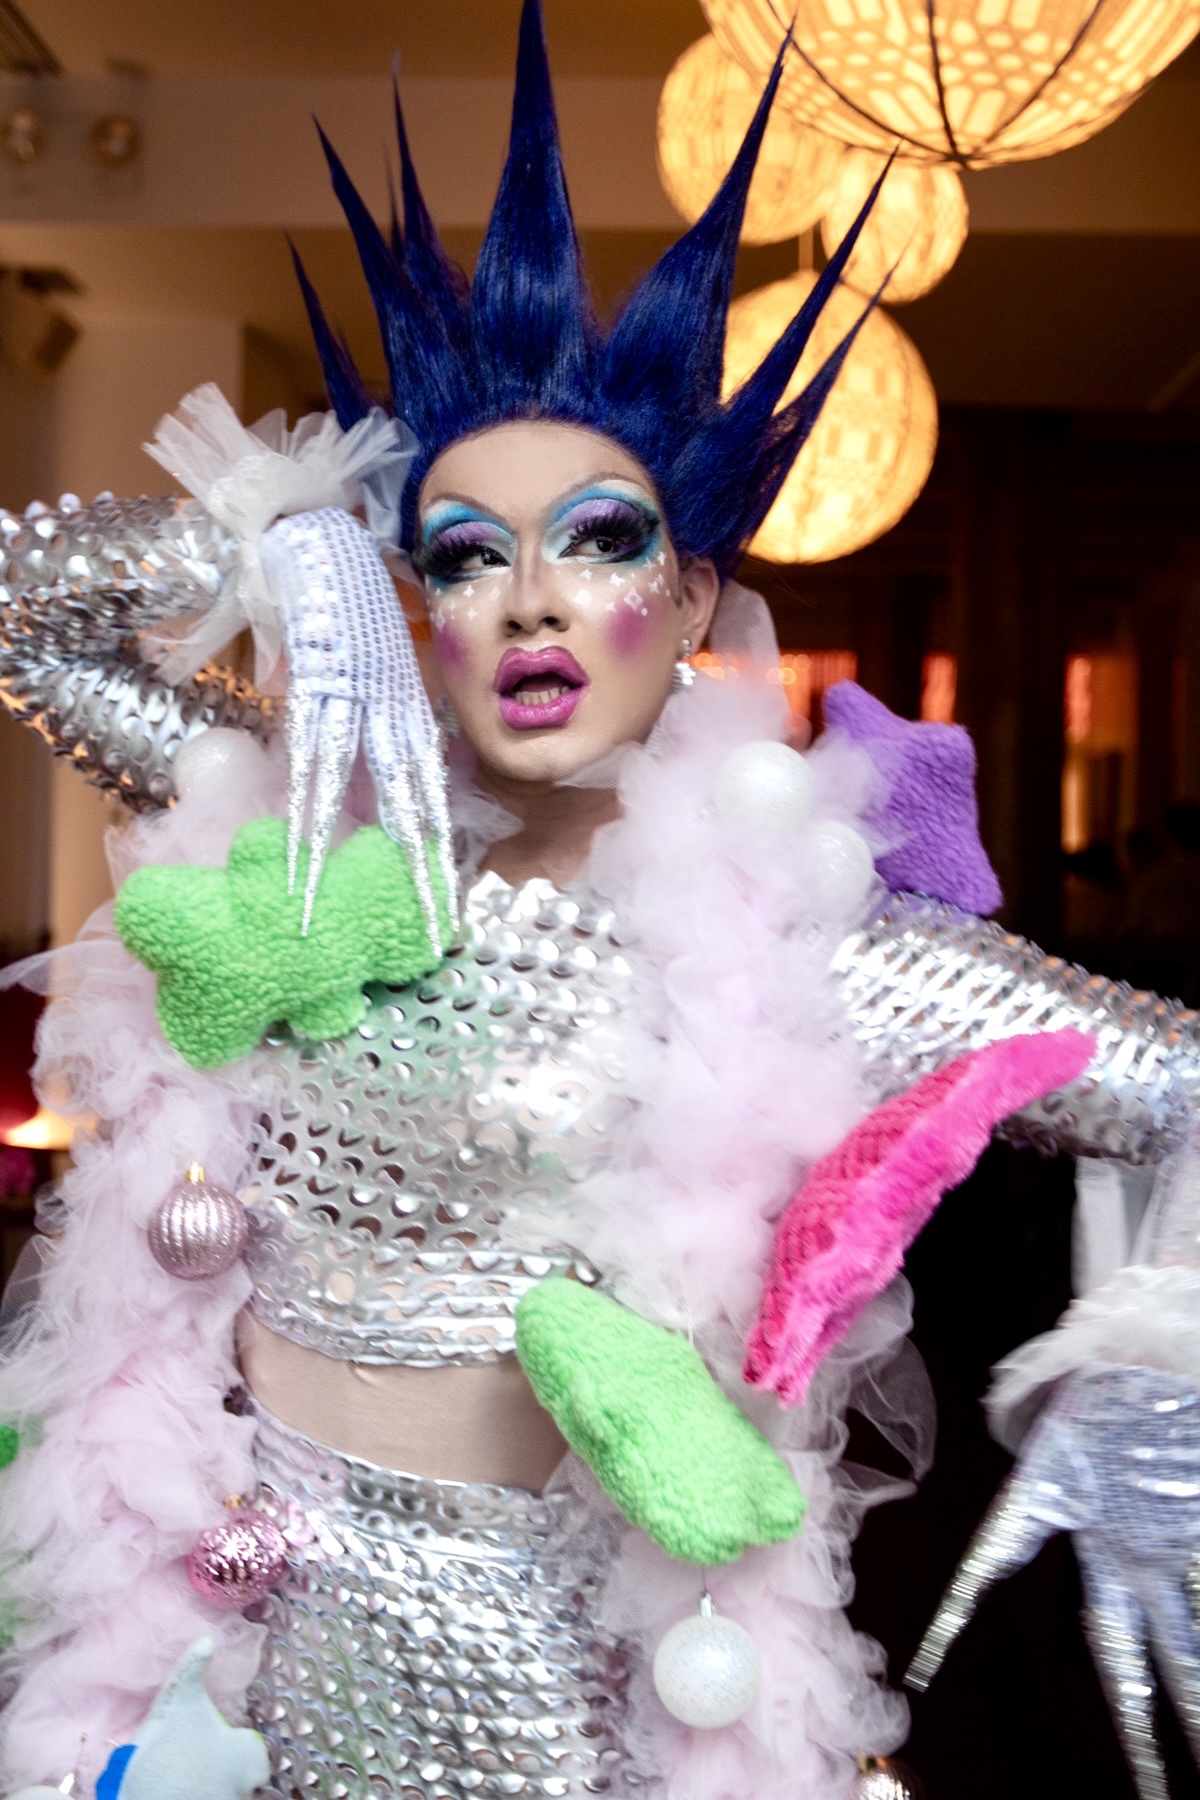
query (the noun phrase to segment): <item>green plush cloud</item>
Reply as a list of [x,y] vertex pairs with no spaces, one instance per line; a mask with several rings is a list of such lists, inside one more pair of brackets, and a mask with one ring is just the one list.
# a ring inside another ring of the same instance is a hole
[[625,1516],[677,1559],[706,1566],[731,1562],[750,1546],[786,1540],[800,1530],[807,1507],[790,1470],[777,1452],[716,1384],[697,1351],[682,1337],[643,1320],[605,1296],[572,1280],[553,1277],[525,1294],[516,1310],[516,1350],[540,1404],[551,1413],[568,1443],[589,1466]]
[[[284,1019],[298,1035],[318,1041],[350,1031],[365,1014],[364,985],[370,981],[402,985],[435,968],[442,958],[431,942],[404,850],[378,827],[360,829],[327,857],[308,936],[300,935],[308,852],[304,849],[294,893],[287,892],[287,831],[283,820],[265,817],[243,826],[235,837],[225,869],[172,865],[149,865],[130,874],[118,894],[114,920],[126,948],[158,976],[157,1011],[166,1038],[195,1068],[214,1068],[251,1052],[271,1025]],[[436,892],[441,893],[440,873],[430,864]]]

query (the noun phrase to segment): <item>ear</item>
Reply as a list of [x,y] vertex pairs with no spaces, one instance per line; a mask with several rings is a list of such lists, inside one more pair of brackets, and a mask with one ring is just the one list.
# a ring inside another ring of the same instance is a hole
[[699,648],[708,632],[720,593],[721,579],[712,560],[706,557],[690,557],[680,565],[680,608],[683,633],[690,641],[694,650]]

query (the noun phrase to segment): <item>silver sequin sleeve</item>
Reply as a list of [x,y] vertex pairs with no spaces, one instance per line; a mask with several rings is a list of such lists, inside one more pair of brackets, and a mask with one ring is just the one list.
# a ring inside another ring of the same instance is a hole
[[1183,1140],[1200,1094],[1200,1017],[1177,1004],[1075,968],[994,924],[921,898],[895,897],[867,928],[844,941],[835,960],[855,1033],[864,1051],[872,1086],[880,1096],[893,1093],[965,1050],[1020,1033],[1073,1027],[1094,1037],[1096,1059],[1084,1079],[1030,1107],[1005,1127],[1010,1139],[1045,1150],[1099,1156],[1135,1163],[1155,1162]]
[[139,652],[139,634],[150,626],[210,607],[233,563],[234,541],[197,503],[167,499],[114,500],[103,496],[87,508],[69,503],[21,517],[0,512],[0,698],[12,714],[37,729],[59,755],[70,757],[93,784],[116,793],[137,810],[166,805],[172,796],[171,760],[182,741],[211,726],[242,727],[263,738],[273,726],[272,705],[233,671],[211,666],[173,687],[163,682]]

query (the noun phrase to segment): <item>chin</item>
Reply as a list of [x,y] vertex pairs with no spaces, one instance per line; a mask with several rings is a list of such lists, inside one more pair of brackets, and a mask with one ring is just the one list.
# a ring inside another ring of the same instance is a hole
[[479,749],[480,759],[510,780],[536,782],[567,780],[605,755],[615,745],[598,745],[587,740],[574,739],[566,732],[547,733],[513,743],[491,744]]

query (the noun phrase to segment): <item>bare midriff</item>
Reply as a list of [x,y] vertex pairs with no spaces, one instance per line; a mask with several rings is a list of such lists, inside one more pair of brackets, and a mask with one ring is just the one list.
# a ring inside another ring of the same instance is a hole
[[507,1355],[494,1362],[427,1369],[408,1365],[357,1363],[330,1357],[274,1333],[244,1311],[238,1321],[238,1349],[243,1375],[257,1401],[284,1424],[331,1448],[382,1467],[440,1480],[496,1484],[541,1492],[567,1448],[551,1417],[538,1403],[515,1356]]

